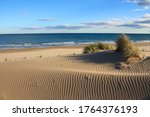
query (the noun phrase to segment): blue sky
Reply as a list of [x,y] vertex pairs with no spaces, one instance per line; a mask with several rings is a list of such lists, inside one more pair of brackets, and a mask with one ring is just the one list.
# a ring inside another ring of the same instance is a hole
[[150,33],[150,0],[0,0],[0,34],[9,33]]

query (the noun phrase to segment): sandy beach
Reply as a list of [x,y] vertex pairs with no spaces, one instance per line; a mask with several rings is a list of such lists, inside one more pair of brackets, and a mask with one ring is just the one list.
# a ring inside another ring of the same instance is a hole
[[129,67],[122,69],[117,69],[117,64],[123,61],[121,56],[117,53],[113,51],[104,51],[93,54],[82,54],[84,46],[62,47],[53,47],[37,49],[5,50],[0,50],[0,99],[3,100],[30,100],[28,99],[35,100],[40,99],[44,100],[57,99],[77,99],[75,100],[82,99],[105,99],[103,100],[112,99],[118,100],[131,99],[144,99],[150,96],[150,47],[149,43],[144,43],[136,45],[142,50],[142,54],[145,56],[145,60],[142,61],[129,66]]

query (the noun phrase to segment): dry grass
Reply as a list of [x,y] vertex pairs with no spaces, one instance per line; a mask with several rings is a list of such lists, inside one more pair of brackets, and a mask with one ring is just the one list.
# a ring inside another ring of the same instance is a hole
[[101,43],[96,43],[98,44],[92,44],[88,46],[85,47],[83,53],[85,54],[89,53],[87,54],[92,53],[93,53],[97,52],[101,50],[114,50],[115,48],[113,45]]
[[99,43],[97,44],[98,48],[98,49],[103,50],[114,50],[115,48],[113,45],[101,43]]
[[124,34],[120,35],[120,36],[116,43],[117,45],[116,53],[117,52],[118,52],[122,54],[123,58],[130,59],[128,58],[132,57],[140,58],[140,53],[139,49],[135,46],[131,40],[129,40],[128,36]]
[[98,49],[98,48],[96,44],[92,44],[90,45],[85,47],[83,53],[85,54],[90,53],[94,53],[99,50]]

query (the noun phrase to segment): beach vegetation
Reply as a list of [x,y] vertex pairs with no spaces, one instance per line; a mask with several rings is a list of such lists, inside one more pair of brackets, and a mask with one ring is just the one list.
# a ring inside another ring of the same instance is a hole
[[122,35],[121,34],[116,42],[117,48],[116,47],[116,52],[117,52],[121,53],[123,58],[128,59],[132,57],[140,58],[140,51],[139,50],[129,38],[127,35],[123,34]]
[[99,52],[101,50],[114,50],[115,47],[113,45],[109,44],[99,43],[95,43],[97,44],[92,44],[88,46],[85,47],[83,53],[85,54],[89,53],[87,54],[92,53]]
[[99,43],[97,44],[98,48],[98,49],[103,50],[113,50],[114,48],[114,46],[110,44]]
[[85,54],[94,53],[99,50],[98,49],[98,48],[96,44],[92,44],[90,45],[85,47],[83,53]]

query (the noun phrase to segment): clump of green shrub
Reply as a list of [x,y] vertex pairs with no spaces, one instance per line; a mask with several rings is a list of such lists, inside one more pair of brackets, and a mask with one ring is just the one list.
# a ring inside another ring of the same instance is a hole
[[90,53],[94,53],[99,50],[98,49],[98,48],[96,44],[92,44],[90,45],[85,47],[83,53],[85,54]]
[[136,57],[140,58],[140,53],[139,49],[135,46],[131,40],[129,40],[128,36],[124,34],[123,34],[119,36],[119,38],[116,43],[117,45],[116,53],[117,52],[118,52],[122,54],[123,58],[126,58],[127,59],[131,57]]
[[109,44],[99,43],[98,43],[97,47],[98,45],[98,49],[103,50],[113,50],[114,48],[114,46]]
[[93,53],[97,52],[101,50],[114,50],[114,46],[109,44],[99,43],[95,44],[92,44],[88,46],[85,47],[83,53],[85,54],[89,53]]

